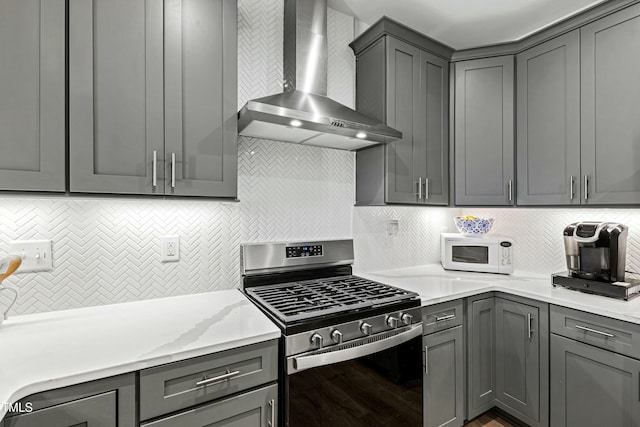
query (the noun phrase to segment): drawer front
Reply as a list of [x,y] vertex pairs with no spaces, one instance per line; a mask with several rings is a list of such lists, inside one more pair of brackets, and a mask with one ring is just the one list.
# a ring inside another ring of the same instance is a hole
[[463,303],[461,299],[430,306],[428,306],[423,309],[423,323],[424,335],[429,334],[463,324]]
[[278,349],[277,340],[265,342],[226,351],[144,370],[140,374],[140,420],[147,420],[165,414],[183,409],[277,380],[277,361]]
[[273,427],[278,425],[277,410],[277,397],[278,391],[276,384],[249,392],[220,401],[141,425],[141,427],[189,427],[222,426],[265,427]]
[[630,323],[606,317],[558,306],[552,306],[550,312],[551,332],[569,338],[618,353],[640,359],[640,325]]
[[5,420],[3,425],[0,421],[0,424],[5,427],[43,427],[41,426],[54,427],[82,426],[91,427],[117,427],[117,406],[116,391],[112,391],[99,395],[93,396],[24,414],[10,417]]

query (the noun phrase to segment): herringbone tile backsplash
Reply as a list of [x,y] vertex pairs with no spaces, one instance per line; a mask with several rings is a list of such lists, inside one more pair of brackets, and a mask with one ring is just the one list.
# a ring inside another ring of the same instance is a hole
[[[24,197],[0,197],[0,255],[7,253],[10,241],[20,239],[52,239],[54,270],[50,272],[19,274],[4,283],[19,289],[22,295],[10,315],[65,309],[239,287],[239,246],[240,242],[307,239],[350,238],[354,180],[354,153],[241,137],[239,141],[239,203],[224,204],[204,200],[100,199]],[[239,0],[239,80],[238,99],[239,107],[252,98],[278,93],[282,90],[282,0]],[[165,235],[180,235],[181,262],[160,263],[160,238]],[[330,45],[343,49],[331,55],[329,67],[343,67],[335,58],[344,58],[347,45],[353,38],[347,28],[330,37]],[[353,87],[353,76],[348,70],[343,73],[332,73],[337,92],[345,94],[345,87]],[[328,20],[340,19],[341,26],[348,25],[349,17],[333,11]],[[1,295],[0,308],[8,303]],[[346,83],[336,84],[342,78]]]
[[[54,270],[50,272],[21,274],[8,279],[4,284],[20,289],[21,296],[11,315],[58,310],[239,287],[239,243],[246,241],[262,241],[355,238],[356,270],[362,272],[439,262],[439,235],[444,230],[454,231],[452,216],[466,213],[497,218],[494,231],[515,238],[515,262],[518,269],[548,273],[564,269],[561,229],[568,223],[583,219],[620,221],[630,226],[628,270],[640,271],[640,211],[633,209],[472,209],[409,207],[354,207],[354,153],[241,137],[239,141],[239,203],[222,203],[204,200],[173,200],[20,196],[0,198],[0,255],[7,252],[10,241],[20,239],[52,239]],[[282,91],[282,0],[239,0],[239,108],[249,99]],[[352,56],[347,45],[353,38],[354,18],[329,10],[329,93],[343,103],[353,106],[354,69]],[[181,262],[160,263],[160,238],[165,235],[179,235],[181,239]],[[389,220],[398,220],[398,235],[388,236],[387,231]],[[8,302],[0,297],[0,308]]]

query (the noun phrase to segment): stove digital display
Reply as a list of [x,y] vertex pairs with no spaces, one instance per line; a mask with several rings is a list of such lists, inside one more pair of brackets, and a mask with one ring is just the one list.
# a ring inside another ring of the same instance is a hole
[[305,257],[316,256],[323,256],[323,245],[310,245],[308,246],[292,246],[286,247],[286,259],[293,258]]

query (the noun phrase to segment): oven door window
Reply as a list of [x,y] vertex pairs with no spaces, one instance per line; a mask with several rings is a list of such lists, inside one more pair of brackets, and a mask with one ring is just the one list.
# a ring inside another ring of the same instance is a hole
[[452,261],[455,262],[467,263],[480,264],[489,264],[489,248],[486,246],[452,246]]
[[423,426],[422,404],[422,381],[423,369],[421,336],[396,347],[356,359],[325,366],[313,368],[287,376],[287,387],[288,403],[286,425],[291,427],[326,426],[360,426],[364,427],[385,426]]

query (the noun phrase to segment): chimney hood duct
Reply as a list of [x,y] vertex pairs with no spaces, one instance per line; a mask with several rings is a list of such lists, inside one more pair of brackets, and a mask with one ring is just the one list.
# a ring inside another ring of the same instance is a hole
[[343,105],[327,97],[327,0],[284,0],[284,93],[248,101],[238,114],[238,127],[240,135],[317,146],[348,150],[355,150],[369,146],[387,143],[402,138],[402,133],[388,126]]

